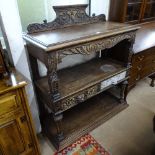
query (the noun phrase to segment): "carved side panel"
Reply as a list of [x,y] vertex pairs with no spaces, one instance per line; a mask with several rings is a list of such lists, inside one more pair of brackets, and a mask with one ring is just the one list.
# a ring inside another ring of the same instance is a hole
[[85,11],[88,5],[84,4],[85,5],[78,5],[60,6],[54,6],[53,8],[56,13],[56,19],[54,21],[47,23],[46,19],[43,24],[36,23],[28,25],[27,29],[28,31],[28,33],[34,33],[44,31],[52,30],[66,27],[79,24],[86,24],[93,23],[101,21],[105,21],[105,15],[101,14],[103,15],[95,16],[91,17],[86,14],[86,11]]

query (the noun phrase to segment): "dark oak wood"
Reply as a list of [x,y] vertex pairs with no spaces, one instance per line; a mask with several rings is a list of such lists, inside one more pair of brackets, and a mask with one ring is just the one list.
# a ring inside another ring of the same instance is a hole
[[153,23],[148,23],[141,25],[141,29],[139,30],[138,31],[136,36],[135,43],[133,47],[134,53],[132,59],[132,68],[130,74],[129,85],[129,89],[136,85],[137,82],[145,77],[149,76],[152,80],[151,82],[151,86],[154,86],[154,82],[155,64],[155,43],[154,39],[155,35],[154,36],[155,30],[155,22],[151,22]]
[[151,0],[111,0],[110,3],[109,20],[112,21],[122,22],[129,23],[136,23],[145,22],[153,20],[155,20],[155,12],[154,14],[155,6],[155,1],[153,0],[149,1]]
[[11,73],[9,78],[7,79],[0,80],[0,151],[2,155],[22,155],[20,154],[29,155],[34,155],[34,154],[38,155],[40,154],[36,136],[33,125],[31,116],[27,99],[25,89],[26,82],[25,82],[20,74],[14,71],[14,73]]
[[[56,12],[58,16],[56,20],[60,18],[61,12],[63,12],[64,23],[60,23],[53,28],[50,27],[56,21],[38,25],[33,24],[28,26],[29,34],[25,34],[23,38],[27,41],[28,54],[30,58],[30,62],[37,94],[40,111],[40,117],[42,124],[43,130],[56,147],[56,149],[62,149],[74,141],[82,135],[90,131],[102,123],[108,118],[113,116],[121,110],[127,107],[126,97],[127,83],[129,76],[129,72],[132,54],[132,49],[135,38],[136,32],[139,27],[137,26],[123,24],[111,22],[106,22],[100,17],[104,17],[104,15],[93,17],[86,16],[83,9],[87,6],[76,6],[64,6],[58,7]],[[94,53],[94,57],[90,60],[84,63],[64,69],[58,71],[58,66],[65,58],[77,54],[88,56]],[[119,98],[106,97],[105,95],[98,95],[116,85],[119,85]],[[47,69],[47,76],[41,78],[38,73],[37,59],[44,63]],[[68,17],[68,13],[72,15],[74,13],[72,21],[70,21],[71,16]],[[100,57],[97,55],[100,51]],[[91,121],[87,121],[89,117]],[[105,99],[107,102],[103,103]]]

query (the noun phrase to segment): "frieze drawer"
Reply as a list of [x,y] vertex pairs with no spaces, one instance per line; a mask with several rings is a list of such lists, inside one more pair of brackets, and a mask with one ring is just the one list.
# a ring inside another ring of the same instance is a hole
[[63,111],[64,111],[71,108],[72,107],[82,102],[83,102],[88,99],[99,93],[108,88],[109,88],[109,86],[118,84],[120,82],[124,79],[126,78],[126,74],[127,72],[125,71],[121,73],[118,73],[120,74],[114,76],[109,79],[103,81],[103,82],[96,84],[96,85],[89,88],[81,92],[80,93],[66,99],[61,102],[58,103],[61,104],[56,111],[61,110],[58,112]]
[[58,110],[64,111],[71,108],[72,107],[82,102],[83,102],[88,99],[92,97],[98,93],[99,91],[99,84],[96,85],[91,87],[81,92],[80,93],[68,98],[64,100],[59,104],[61,104],[61,108]]

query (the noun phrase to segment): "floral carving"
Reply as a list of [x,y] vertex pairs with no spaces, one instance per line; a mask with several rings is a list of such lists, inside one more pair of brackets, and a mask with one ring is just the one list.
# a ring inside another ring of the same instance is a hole
[[103,15],[95,16],[91,17],[86,14],[86,11],[85,11],[88,5],[84,4],[85,5],[79,5],[61,6],[54,6],[53,8],[56,13],[56,19],[53,21],[48,23],[45,19],[44,21],[45,22],[41,24],[37,23],[29,24],[27,28],[29,34],[30,33],[34,33],[44,31],[53,30],[55,29],[67,27],[72,25],[83,24],[93,23],[101,21],[105,21],[105,15],[101,14]]
[[135,38],[135,33],[133,30],[132,32],[121,34],[114,36],[106,38],[105,38],[95,41],[83,44],[68,48],[57,51],[59,52],[59,57],[62,58],[68,55],[79,54],[88,55],[92,53],[93,52],[99,52],[97,51],[102,50],[113,47],[114,46],[120,42],[126,39],[128,39],[130,42],[134,40]]

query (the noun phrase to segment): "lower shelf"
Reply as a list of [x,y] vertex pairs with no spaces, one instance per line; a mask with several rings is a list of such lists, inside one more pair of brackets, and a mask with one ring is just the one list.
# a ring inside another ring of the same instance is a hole
[[48,115],[46,119],[44,120],[43,125],[43,129],[46,135],[56,148],[58,150],[60,150],[74,142],[77,139],[81,136],[89,132],[97,127],[124,109],[129,105],[127,104],[120,104],[118,99],[110,94],[104,92],[104,93],[101,94],[94,97],[63,113],[64,117],[63,116],[62,124],[64,135],[65,138],[60,142],[59,143],[56,139],[56,129],[55,125],[52,120],[52,115]]

